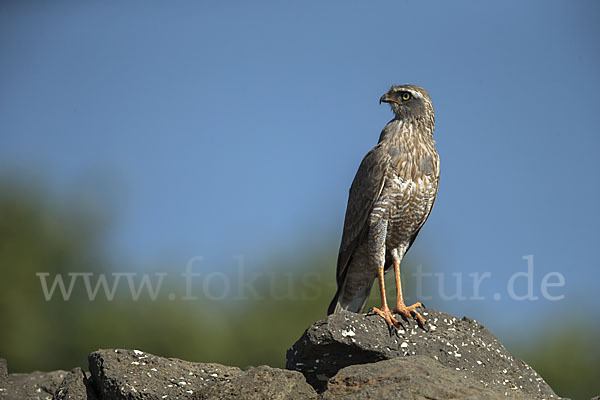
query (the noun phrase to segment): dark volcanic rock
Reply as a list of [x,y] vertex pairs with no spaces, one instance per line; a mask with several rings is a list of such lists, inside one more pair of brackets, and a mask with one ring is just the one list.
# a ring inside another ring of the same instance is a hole
[[428,331],[419,328],[415,322],[402,322],[405,328],[396,335],[390,335],[386,325],[380,317],[347,312],[331,315],[309,327],[299,340],[287,351],[287,368],[303,372],[309,383],[320,391],[326,389],[328,379],[332,377],[341,369],[350,365],[363,364],[402,357],[426,356],[455,372],[459,372],[489,389],[502,394],[506,392],[530,395],[528,397],[557,397],[544,380],[530,367],[522,361],[513,357],[491,333],[480,324],[467,318],[460,320],[451,315],[432,310],[428,310],[422,314],[427,318],[426,326]]
[[515,393],[507,389],[506,394],[499,393],[487,388],[480,382],[461,371],[453,370],[426,356],[415,356],[411,357],[401,357],[364,365],[356,365],[343,368],[329,382],[327,391],[323,393],[323,400],[352,399],[396,399],[400,400],[425,399],[481,399],[498,400],[507,398],[516,399],[530,399],[531,396]]
[[317,397],[316,392],[305,380],[301,373],[262,366],[244,371],[238,368],[206,363],[194,363],[172,358],[163,358],[136,350],[100,350],[89,355],[90,370],[96,391],[100,394],[101,399],[174,399],[276,399],[294,398],[301,399],[312,399]]
[[255,399],[315,399],[318,397],[315,391],[306,381],[303,375],[295,371],[283,370],[266,366],[260,366],[251,368],[238,375],[227,382],[223,382],[218,385],[214,385],[198,397],[198,399],[246,399],[250,400]]
[[6,391],[6,389],[8,382],[8,376],[7,363],[5,359],[0,358],[0,392]]
[[218,364],[194,363],[177,359],[160,357],[137,350],[99,350],[89,355],[89,374],[78,368],[71,371],[37,372],[29,374],[7,374],[6,362],[0,358],[0,399],[113,400],[195,399],[199,400],[234,399],[373,399],[543,399],[558,398],[539,375],[522,361],[512,357],[495,337],[479,323],[466,318],[459,320],[450,315],[431,310],[425,312],[428,331],[424,331],[413,322],[404,322],[404,329],[391,336],[381,317],[350,313],[341,313],[327,317],[309,328],[287,353],[287,370],[261,366],[243,370]]
[[54,399],[59,400],[78,400],[82,399],[93,400],[97,400],[98,397],[92,384],[89,373],[86,374],[81,368],[75,368],[67,374],[57,389],[55,393]]
[[218,364],[199,364],[172,358],[164,358],[156,356],[137,350],[100,350],[93,353],[88,357],[90,370],[95,388],[102,399],[162,399],[164,395],[168,399],[193,399],[194,395],[210,386],[227,381],[241,373],[240,368],[222,366]]
[[21,400],[27,399],[52,400],[55,392],[68,373],[69,372],[60,370],[51,372],[36,372],[24,374],[18,373],[8,375],[8,386],[6,391],[0,392],[0,399]]

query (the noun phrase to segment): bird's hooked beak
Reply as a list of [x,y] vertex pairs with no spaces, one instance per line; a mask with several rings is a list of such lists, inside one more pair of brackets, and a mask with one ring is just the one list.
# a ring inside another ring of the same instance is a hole
[[383,103],[381,102],[391,103],[395,103],[399,105],[399,106],[403,105],[389,92],[380,97],[379,104]]

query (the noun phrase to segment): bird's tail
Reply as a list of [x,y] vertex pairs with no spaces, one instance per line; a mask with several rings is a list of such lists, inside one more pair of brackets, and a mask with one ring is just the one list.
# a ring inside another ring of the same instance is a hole
[[372,279],[369,283],[362,287],[359,291],[349,298],[344,295],[344,284],[340,285],[328,308],[328,315],[345,310],[357,313],[362,312],[369,296],[374,281]]

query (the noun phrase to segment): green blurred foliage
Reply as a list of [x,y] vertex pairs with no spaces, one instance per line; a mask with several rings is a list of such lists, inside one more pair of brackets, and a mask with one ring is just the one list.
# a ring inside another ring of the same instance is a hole
[[[37,272],[47,272],[49,285],[56,274],[63,274],[66,281],[70,272],[106,273],[111,284],[111,273],[115,271],[105,244],[108,232],[108,216],[74,198],[55,198],[37,181],[0,178],[0,355],[8,360],[10,372],[25,372],[36,370],[68,369],[78,366],[87,368],[86,354],[99,348],[137,348],[159,355],[201,362],[215,362],[243,367],[264,364],[282,368],[285,363],[285,352],[311,323],[322,318],[335,289],[335,245],[311,252],[297,253],[292,265],[287,257],[274,260],[260,270],[254,286],[257,296],[251,291],[236,299],[236,290],[226,299],[218,301],[202,297],[201,280],[193,280],[195,301],[181,300],[185,289],[180,275],[184,270],[169,271],[177,280],[166,278],[156,302],[144,295],[134,302],[124,280],[119,286],[114,299],[108,302],[102,290],[94,301],[90,301],[81,280],[77,283],[69,301],[64,301],[57,291],[49,302],[45,300]],[[519,342],[506,346],[532,365],[560,395],[587,399],[599,391],[597,373],[600,369],[600,351],[592,329],[587,330],[578,327],[569,332],[541,333],[542,340],[524,344]],[[410,280],[414,262],[403,265],[406,299],[415,300]],[[394,301],[393,276],[387,276],[388,301]],[[368,305],[380,305],[379,290],[374,287]],[[127,270],[151,274],[157,271],[142,271],[135,266]],[[171,302],[165,294],[176,293],[178,297]],[[299,260],[297,254],[304,254]]]
[[[193,294],[199,300],[185,301],[181,299],[185,291],[181,276],[183,269],[167,271],[170,275],[165,279],[157,300],[153,301],[144,293],[137,302],[133,300],[125,280],[121,281],[114,299],[108,302],[102,288],[94,301],[90,301],[82,280],[76,282],[70,300],[64,301],[57,286],[51,301],[45,300],[38,273],[49,273],[47,280],[49,288],[57,274],[61,274],[68,288],[70,272],[92,272],[91,284],[94,288],[98,274],[106,274],[110,286],[115,269],[105,248],[107,229],[106,215],[97,214],[74,199],[53,200],[51,195],[37,182],[0,178],[0,311],[2,323],[0,331],[0,355],[8,360],[11,373],[86,366],[86,355],[99,348],[140,348],[156,354],[192,360],[242,366],[266,364],[282,367],[285,363],[285,352],[311,323],[323,317],[334,288],[333,254],[317,254],[282,272],[278,266],[290,264],[284,261],[263,267],[255,284],[258,299],[250,291],[241,299],[210,300],[202,296],[202,279],[193,279]],[[130,266],[124,272],[136,271],[153,275],[154,271],[142,270],[137,266]],[[178,294],[175,302],[168,299],[168,293]],[[307,265],[299,269],[300,263]]]
[[574,312],[574,314],[561,319],[557,325],[568,328],[557,329],[556,325],[540,326],[538,338],[534,343],[517,341],[507,344],[507,348],[518,357],[525,360],[550,384],[557,394],[575,399],[589,399],[600,394],[600,342],[598,338],[600,333],[596,325],[580,322],[585,320],[583,313]]

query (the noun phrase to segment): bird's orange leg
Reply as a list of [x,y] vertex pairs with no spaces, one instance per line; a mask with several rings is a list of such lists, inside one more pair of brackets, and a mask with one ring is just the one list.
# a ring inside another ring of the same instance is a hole
[[392,312],[399,314],[406,320],[410,318],[414,318],[418,323],[422,327],[424,327],[425,319],[415,309],[423,307],[422,303],[418,302],[410,306],[405,306],[403,298],[401,285],[400,270],[400,260],[394,260],[394,270],[396,285],[396,307]]
[[386,298],[385,290],[384,275],[384,268],[378,268],[378,279],[381,296],[381,302],[382,306],[381,309],[374,307],[369,311],[381,316],[384,319],[388,326],[391,332],[395,328],[399,328],[401,325],[394,317],[388,306]]

